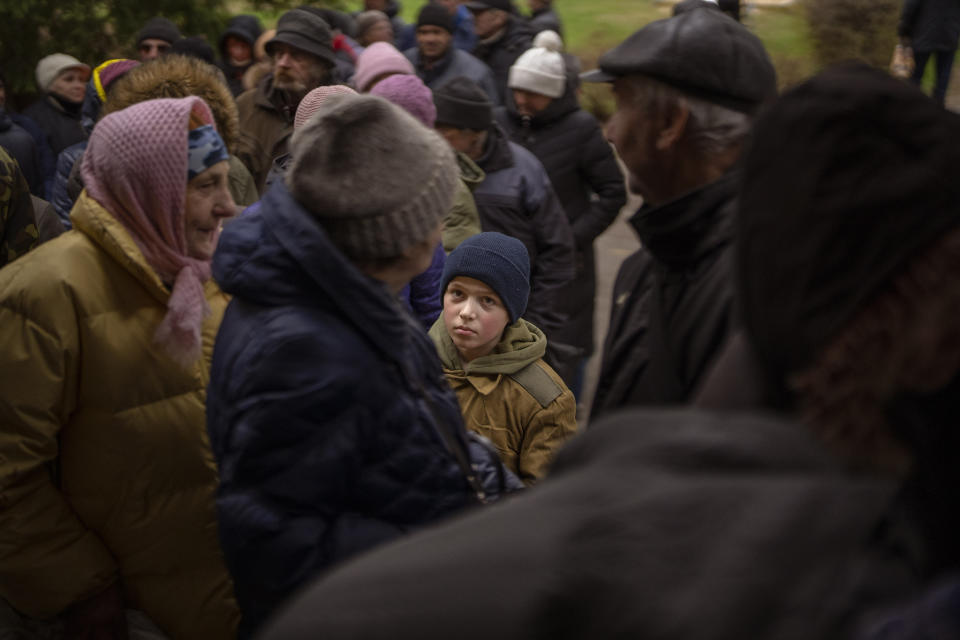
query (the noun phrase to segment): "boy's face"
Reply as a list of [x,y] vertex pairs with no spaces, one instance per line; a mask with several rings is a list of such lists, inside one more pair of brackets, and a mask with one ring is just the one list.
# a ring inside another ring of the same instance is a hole
[[464,364],[492,352],[501,339],[503,332],[509,321],[509,315],[499,296],[489,287],[481,281],[469,277],[457,276],[448,283],[443,299],[443,315],[445,327],[452,341],[457,348]]

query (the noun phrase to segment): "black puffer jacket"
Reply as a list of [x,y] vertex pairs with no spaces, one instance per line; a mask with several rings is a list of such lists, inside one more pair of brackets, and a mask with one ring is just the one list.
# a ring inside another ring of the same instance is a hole
[[576,98],[574,77],[568,77],[566,94],[555,101],[542,113],[531,119],[519,116],[511,93],[507,97],[507,106],[496,110],[496,117],[510,139],[531,151],[543,164],[570,223],[577,249],[575,280],[565,290],[561,305],[569,319],[562,329],[551,338],[577,347],[582,358],[593,353],[593,316],[596,285],[593,243],[596,237],[612,224],[626,201],[624,179],[612,151],[594,117],[580,108]]
[[913,50],[921,52],[952,51],[957,49],[960,36],[960,0],[905,0],[897,33],[902,37],[910,37]]
[[398,630],[417,639],[506,640],[603,638],[822,640],[847,639],[860,613],[911,591],[910,566],[899,550],[886,513],[897,486],[883,477],[847,474],[799,425],[767,417],[740,415],[721,416],[688,411],[674,412],[630,411],[611,418],[561,449],[549,475],[535,490],[495,509],[469,515],[371,553],[327,575],[301,594],[263,637],[267,640],[395,638]]
[[719,180],[659,207],[643,207],[631,221],[644,247],[622,264],[613,292],[613,304],[600,377],[592,408],[592,417],[626,406],[683,403],[689,399],[727,338],[732,326],[733,296],[731,254],[737,173],[730,173]]
[[489,66],[493,73],[499,94],[498,104],[502,104],[508,91],[507,85],[510,68],[521,54],[531,47],[534,34],[529,25],[525,20],[515,16],[510,16],[502,36],[491,42],[479,41],[473,53],[475,57]]
[[4,109],[0,106],[0,145],[17,161],[32,194],[42,198],[44,194],[44,175],[39,152],[36,142],[26,130],[14,123]]
[[553,333],[566,322],[558,302],[575,273],[575,245],[568,220],[540,161],[526,149],[508,140],[500,127],[496,125],[491,129],[486,151],[476,164],[487,174],[484,180],[473,192],[483,231],[497,231],[521,240],[528,251],[531,268],[531,289],[527,309],[523,316],[543,331],[551,341]]
[[57,97],[52,94],[48,94],[25,109],[23,113],[35,121],[45,133],[52,152],[55,157],[66,148],[86,139],[87,135],[81,124],[81,113],[82,103],[72,103]]

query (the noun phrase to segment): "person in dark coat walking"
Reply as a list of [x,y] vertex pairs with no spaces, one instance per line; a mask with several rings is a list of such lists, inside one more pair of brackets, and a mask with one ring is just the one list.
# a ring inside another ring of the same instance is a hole
[[[531,294],[525,317],[546,334],[549,346],[552,337],[565,323],[561,300],[575,273],[575,245],[569,222],[541,162],[527,149],[509,140],[501,127],[494,122],[492,104],[481,89],[466,78],[457,78],[433,93],[437,111],[436,127],[454,149],[469,156],[487,174],[482,182],[473,192],[483,231],[495,231],[520,239],[527,249],[531,265]],[[548,352],[548,363],[555,361]]]
[[44,95],[41,99],[26,108],[23,114],[36,122],[44,132],[54,157],[67,147],[86,139],[86,134],[81,125],[81,109],[87,81],[90,75],[90,67],[70,55],[59,53],[47,56],[38,62],[36,70],[37,86]]
[[247,70],[255,63],[254,54],[254,46],[263,31],[262,25],[257,17],[252,15],[239,15],[231,18],[220,38],[218,47],[221,59],[218,66],[223,71],[232,94],[237,97],[245,90],[243,86],[243,77]]
[[543,164],[570,223],[576,245],[576,277],[565,290],[560,303],[568,319],[561,329],[551,334],[551,340],[571,347],[576,351],[556,370],[579,398],[581,393],[584,364],[594,350],[594,301],[596,290],[596,270],[593,242],[615,219],[626,201],[624,177],[596,119],[580,108],[576,94],[579,83],[575,67],[566,64],[559,50],[562,43],[554,32],[542,32],[535,40],[536,46],[523,54],[511,69],[506,106],[496,110],[495,117],[510,139],[531,151]]
[[[427,268],[440,239],[441,222],[452,201],[459,175],[454,155],[445,142],[398,107],[374,96],[332,95],[293,137],[291,166],[285,179],[267,192],[256,211],[249,211],[225,228],[212,266],[215,279],[232,297],[216,341],[207,404],[209,435],[221,475],[217,501],[222,546],[243,615],[240,637],[249,637],[296,588],[340,561],[476,503],[477,491],[495,492],[496,482],[482,484],[474,465],[483,464],[488,476],[503,469],[492,450],[485,459],[469,444],[455,397],[444,379],[436,351],[421,325],[406,311],[396,295],[412,277]],[[367,188],[374,177],[380,188]]]
[[453,18],[446,8],[438,4],[426,4],[420,12],[416,26],[416,47],[406,50],[404,54],[414,67],[419,78],[431,89],[438,89],[453,79],[461,76],[469,79],[481,87],[492,102],[499,103],[501,96],[492,72],[489,67],[469,53],[454,46],[454,27]]
[[911,81],[919,85],[922,80],[927,64],[932,56],[935,60],[936,70],[933,97],[940,105],[944,104],[954,60],[960,36],[960,3],[956,0],[905,0],[898,28],[898,34],[904,43],[912,48],[915,62],[914,72]]
[[[949,637],[956,621],[956,573],[952,577],[952,599],[926,598],[922,616],[911,616],[877,636],[858,633],[889,614],[889,606],[928,592],[940,577],[923,570],[933,551],[957,553],[957,507],[960,346],[956,316],[960,303],[960,185],[950,177],[960,160],[960,117],[944,111],[906,84],[863,66],[829,71],[790,92],[758,121],[746,158],[737,236],[737,290],[743,294],[744,340],[753,350],[761,377],[745,379],[741,370],[717,371],[727,388],[747,386],[766,398],[762,412],[740,414],[728,408],[627,411],[606,417],[560,452],[547,478],[534,490],[494,510],[472,514],[361,557],[316,581],[264,635],[265,640],[391,638],[398,628],[416,638],[653,638],[741,640]],[[903,496],[918,478],[941,536],[926,534]],[[929,634],[905,635],[933,613],[953,626],[922,629]],[[950,571],[950,559],[939,558],[939,569]]]
[[592,408],[594,416],[631,405],[683,403],[689,399],[734,326],[730,258],[737,177],[734,167],[758,106],[776,93],[775,71],[760,40],[737,22],[715,10],[698,9],[647,25],[600,59],[600,69],[585,75],[585,80],[613,82],[618,106],[606,132],[629,171],[630,188],[644,197],[644,205],[630,221],[643,247],[624,262],[617,277],[601,372]]
[[501,105],[508,91],[507,84],[509,70],[519,56],[531,46],[534,34],[527,22],[519,16],[514,14],[511,0],[472,0],[464,4],[474,16],[474,27],[478,42],[473,52],[474,56],[492,69],[499,96],[497,103]]

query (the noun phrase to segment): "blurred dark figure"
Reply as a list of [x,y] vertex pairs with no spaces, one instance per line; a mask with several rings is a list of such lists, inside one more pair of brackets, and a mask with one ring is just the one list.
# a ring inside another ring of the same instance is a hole
[[39,243],[30,191],[18,164],[4,149],[0,148],[0,267],[4,266],[36,247]]
[[0,144],[17,162],[32,194],[42,198],[44,194],[44,175],[37,143],[27,131],[15,123],[6,112],[4,107],[0,104]]
[[[494,119],[492,103],[480,87],[462,76],[434,91],[434,100],[437,108],[436,127],[455,150],[465,154],[487,175],[473,193],[483,231],[495,231],[520,239],[527,249],[531,266],[529,303],[524,317],[546,334],[549,346],[555,332],[565,325],[563,298],[575,272],[575,245],[569,221],[542,164],[532,152],[510,140]],[[548,352],[547,362],[553,366]]]
[[511,0],[471,0],[463,4],[473,15],[477,44],[473,53],[479,60],[489,66],[493,73],[499,94],[496,103],[501,105],[508,91],[507,84],[509,70],[519,56],[531,46],[534,35],[526,20],[514,13]]
[[56,159],[50,147],[45,134],[38,124],[28,117],[10,110],[6,101],[6,91],[7,81],[2,69],[0,69],[0,108],[3,108],[11,122],[24,130],[32,137],[39,156],[39,165],[43,183],[40,194],[45,197],[49,194],[53,181]]
[[212,47],[203,37],[197,36],[189,36],[180,39],[173,43],[169,52],[196,58],[205,62],[211,65],[216,65],[216,58],[215,53]]
[[915,67],[911,81],[918,85],[921,83],[929,59],[934,56],[936,68],[933,97],[940,105],[944,104],[960,33],[960,3],[956,0],[905,0],[898,28],[898,34],[904,44],[911,47],[914,55]]
[[253,15],[237,15],[230,19],[226,28],[220,37],[218,47],[221,59],[219,66],[227,79],[228,85],[233,95],[238,96],[244,91],[243,82],[243,77],[247,70],[255,63],[254,50],[255,43],[263,31],[262,25],[257,17]]
[[182,37],[178,27],[169,19],[162,17],[155,17],[148,20],[136,35],[136,46],[140,62],[146,62],[154,59],[169,52],[173,44]]
[[699,8],[718,9],[738,21],[740,20],[740,5],[739,0],[682,0],[673,6],[672,15],[677,15],[684,12]]
[[[488,512],[468,516],[370,554],[325,576],[296,600],[263,638],[392,638],[398,628],[417,638],[580,638],[841,639],[927,586],[917,580],[929,551],[903,501],[904,479],[888,463],[910,458],[916,471],[953,465],[949,482],[927,488],[956,499],[958,374],[960,366],[960,184],[950,178],[960,159],[960,118],[942,111],[910,86],[863,66],[829,71],[790,92],[758,121],[744,167],[742,218],[738,226],[738,290],[744,292],[745,342],[756,350],[761,378],[730,368],[718,377],[729,393],[770,389],[808,410],[799,421],[768,410],[758,413],[632,410],[606,418],[560,452],[548,478],[533,491]],[[956,602],[956,588],[930,599],[940,605]],[[939,516],[951,522],[960,509],[943,505]]]
[[629,188],[644,197],[644,205],[630,221],[643,246],[622,264],[616,280],[602,368],[592,408],[594,417],[625,406],[683,403],[688,400],[729,335],[733,321],[730,251],[738,174],[735,169],[743,142],[749,134],[755,110],[776,92],[775,71],[760,40],[737,22],[715,10],[697,9],[646,26],[600,59],[600,70],[583,75],[586,81],[612,82],[618,108],[607,126],[607,134],[629,171]]
[[356,35],[358,44],[364,48],[376,42],[385,42],[392,45],[395,41],[392,23],[385,13],[378,11],[365,11],[357,15],[355,20],[356,26]]
[[576,65],[562,54],[562,43],[556,32],[544,31],[535,38],[535,46],[523,54],[511,68],[506,106],[496,109],[496,118],[511,140],[530,150],[543,164],[570,223],[576,245],[576,276],[566,289],[559,302],[569,320],[550,335],[550,344],[565,346],[563,350],[554,350],[551,364],[579,399],[586,361],[594,351],[594,302],[596,290],[596,269],[593,245],[595,238],[613,223],[626,201],[624,177],[596,119],[589,113],[581,109],[577,99],[579,81]]
[[530,17],[529,24],[535,34],[548,30],[553,31],[563,37],[563,31],[562,22],[553,5],[554,0],[526,0],[531,13]]
[[[362,11],[356,12],[355,17],[362,12],[369,11],[381,11],[387,16],[391,23],[395,37],[399,38],[401,33],[406,30],[407,24],[400,15],[401,5],[397,0],[364,0]],[[395,42],[390,43],[395,45]]]

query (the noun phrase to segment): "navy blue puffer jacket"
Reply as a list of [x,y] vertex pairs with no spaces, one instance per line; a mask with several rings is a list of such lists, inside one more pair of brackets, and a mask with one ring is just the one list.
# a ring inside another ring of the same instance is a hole
[[223,233],[213,265],[214,277],[233,298],[227,310],[215,346],[208,397],[208,430],[221,475],[217,503],[222,546],[244,617],[240,636],[249,636],[289,594],[320,571],[352,555],[459,510],[472,501],[470,489],[440,430],[466,448],[466,437],[457,402],[442,375],[435,349],[424,331],[385,286],[361,273],[337,250],[315,218],[302,208],[280,181],[266,194],[259,207],[231,223]]

